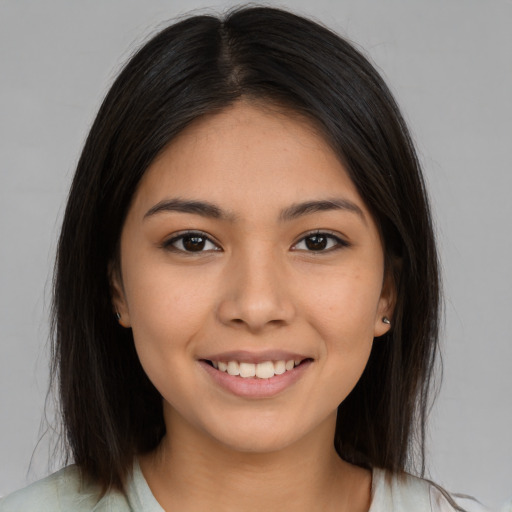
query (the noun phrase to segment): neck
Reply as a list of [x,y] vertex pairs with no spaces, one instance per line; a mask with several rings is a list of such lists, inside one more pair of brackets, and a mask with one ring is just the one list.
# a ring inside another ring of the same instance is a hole
[[369,507],[371,479],[369,472],[351,465],[339,458],[333,447],[335,416],[320,426],[320,431],[280,450],[266,453],[240,452],[224,445],[191,428],[180,428],[179,421],[174,422],[157,451],[140,459],[141,468],[155,497],[165,510],[208,510],[212,512],[231,510],[281,512],[288,509],[297,512],[316,510],[336,510],[367,511]]

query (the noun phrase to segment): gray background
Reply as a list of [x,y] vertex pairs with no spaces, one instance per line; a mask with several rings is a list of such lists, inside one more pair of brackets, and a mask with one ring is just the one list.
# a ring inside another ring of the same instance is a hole
[[[380,70],[395,93],[414,134],[432,196],[443,264],[446,301],[446,323],[443,339],[445,373],[443,387],[432,413],[429,442],[430,476],[451,490],[469,492],[492,506],[512,497],[512,338],[510,325],[512,314],[512,202],[509,197],[512,184],[512,0],[292,0],[266,4],[286,6],[320,20],[361,45]],[[70,180],[85,136],[102,97],[121,64],[144,38],[180,13],[207,6],[220,10],[234,4],[223,1],[137,1],[0,0],[0,413],[0,496],[47,473],[48,435],[33,452],[39,438],[47,384],[47,316],[55,242]],[[27,470],[34,452],[32,470]]]

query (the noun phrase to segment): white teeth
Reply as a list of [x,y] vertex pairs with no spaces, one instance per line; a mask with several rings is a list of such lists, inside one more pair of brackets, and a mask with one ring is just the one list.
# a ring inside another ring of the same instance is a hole
[[286,362],[281,360],[282,361],[276,361],[273,365],[274,368],[273,369],[275,374],[278,375],[285,373],[286,369]]
[[240,372],[239,363],[236,361],[229,361],[227,364],[227,373],[231,375],[236,376],[240,374]]
[[256,374],[256,365],[251,363],[246,363],[242,362],[239,364],[240,376],[245,378],[250,377],[254,377]]
[[232,376],[239,376],[243,378],[249,378],[256,377],[262,379],[268,379],[294,369],[294,367],[300,364],[302,360],[293,360],[265,361],[258,364],[234,361],[212,361],[213,367]]
[[271,361],[265,361],[267,362],[258,363],[256,366],[256,376],[259,378],[263,379],[267,379],[273,377],[275,372],[274,371],[274,363]]

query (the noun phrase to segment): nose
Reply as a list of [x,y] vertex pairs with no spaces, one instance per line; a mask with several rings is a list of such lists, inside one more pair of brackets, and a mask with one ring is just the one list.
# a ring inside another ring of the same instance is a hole
[[289,274],[270,251],[261,250],[252,252],[233,261],[227,270],[220,301],[217,310],[218,318],[223,324],[244,329],[254,333],[289,324],[295,316],[295,307],[290,291]]

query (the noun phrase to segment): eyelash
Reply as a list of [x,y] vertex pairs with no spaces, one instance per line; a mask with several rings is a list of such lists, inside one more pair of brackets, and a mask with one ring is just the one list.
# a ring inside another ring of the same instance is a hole
[[[178,253],[191,254],[200,254],[206,252],[214,252],[223,250],[215,243],[211,240],[210,236],[203,232],[199,231],[186,231],[176,235],[162,244],[162,248]],[[322,231],[318,230],[307,234],[295,243],[294,243],[291,250],[304,250],[311,253],[324,253],[333,251],[348,247],[350,247],[350,243],[336,235],[327,231]],[[211,250],[213,249],[202,250],[204,246],[198,251],[192,251],[175,247],[174,244],[179,241],[183,242],[187,238],[200,238],[204,240],[204,244],[210,243],[218,248]],[[314,237],[324,237],[328,240],[334,241],[334,245],[331,245],[330,247],[318,250],[296,249],[298,245]]]
[[300,240],[293,245],[293,249],[302,242],[306,243],[305,241],[314,237],[324,237],[328,240],[334,241],[334,245],[325,249],[319,250],[310,250],[305,252],[318,253],[324,253],[333,251],[349,247],[350,243],[336,235],[328,231],[324,231],[316,230],[318,231],[311,232],[302,237]]
[[172,245],[181,240],[182,241],[187,238],[199,238],[203,239],[205,244],[209,243],[218,247],[212,251],[219,251],[221,250],[216,243],[211,240],[210,236],[203,232],[199,231],[185,231],[177,234],[170,239],[164,242],[162,245],[163,248],[171,251],[179,253],[192,254],[199,254],[203,252],[209,252],[213,250],[211,249],[204,251],[203,250],[197,251],[189,251],[185,249],[180,249]]

